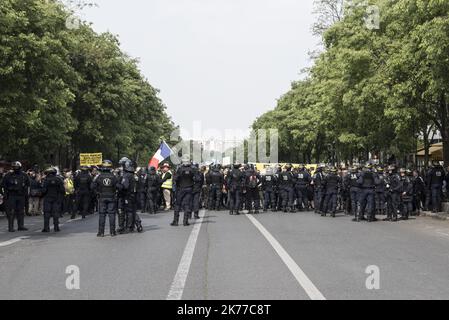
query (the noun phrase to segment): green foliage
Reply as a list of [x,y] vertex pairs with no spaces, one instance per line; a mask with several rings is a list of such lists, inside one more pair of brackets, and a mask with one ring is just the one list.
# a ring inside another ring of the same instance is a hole
[[167,115],[158,93],[140,73],[137,62],[124,54],[120,49],[118,39],[109,33],[96,34],[89,25],[83,24],[78,29],[68,29],[65,23],[71,12],[58,1],[32,0],[2,0],[0,12],[0,127],[2,138],[0,142],[0,156],[11,159],[25,159],[39,163],[59,162],[64,165],[74,164],[80,152],[103,152],[106,157],[114,158],[126,155],[147,161],[149,154],[157,148],[160,137],[168,135],[173,129],[173,124]]
[[364,23],[365,7],[358,7],[326,30],[323,35],[324,50],[318,57],[306,80],[294,83],[291,90],[279,101],[276,109],[257,119],[253,128],[279,128],[282,160],[291,161],[300,158],[310,161],[339,161],[366,160],[369,153],[379,154],[386,160],[393,154],[398,160],[415,151],[419,137],[433,126],[441,130],[445,148],[445,162],[449,165],[449,107],[447,101],[449,87],[449,1],[432,0],[379,0],[370,2],[379,6],[381,14],[380,30],[369,30]]

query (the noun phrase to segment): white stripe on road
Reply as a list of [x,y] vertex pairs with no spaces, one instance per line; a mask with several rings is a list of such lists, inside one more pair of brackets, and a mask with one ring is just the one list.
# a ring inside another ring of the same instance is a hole
[[311,300],[326,300],[326,299],[292,258],[280,244],[268,231],[258,220],[251,215],[246,215],[249,219],[256,227],[262,234],[271,245],[277,253],[301,286],[305,291]]
[[20,237],[12,239],[8,241],[2,242],[0,242],[0,247],[5,247],[21,241],[27,239],[31,237],[25,236],[24,237]]
[[181,300],[190,268],[196,244],[205,213],[205,210],[202,210],[200,214],[200,218],[194,226],[189,238],[175,276],[166,300]]

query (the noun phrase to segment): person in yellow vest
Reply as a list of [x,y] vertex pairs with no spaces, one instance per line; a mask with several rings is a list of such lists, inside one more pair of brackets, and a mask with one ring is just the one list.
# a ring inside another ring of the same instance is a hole
[[74,184],[71,171],[67,170],[64,175],[64,181],[65,193],[63,207],[63,212],[66,213],[70,213],[71,215],[71,219],[75,219],[75,212],[74,208],[75,196]]
[[162,186],[161,186],[163,193],[165,204],[165,211],[167,211],[171,210],[171,203],[173,184],[173,174],[170,169],[170,165],[168,163],[164,163],[161,168],[162,172]]

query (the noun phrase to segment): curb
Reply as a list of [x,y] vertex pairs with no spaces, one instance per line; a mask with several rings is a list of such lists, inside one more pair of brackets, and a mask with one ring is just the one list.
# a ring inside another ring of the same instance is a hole
[[421,212],[421,216],[435,218],[433,219],[444,220],[449,220],[449,213],[442,213],[444,212],[439,213],[425,212]]

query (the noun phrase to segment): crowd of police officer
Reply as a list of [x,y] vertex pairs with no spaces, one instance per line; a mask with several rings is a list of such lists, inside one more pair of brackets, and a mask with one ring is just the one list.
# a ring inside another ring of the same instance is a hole
[[[162,164],[160,172],[156,167],[143,168],[138,171],[134,162],[124,157],[115,170],[111,161],[105,159],[97,172],[91,172],[88,167],[81,167],[73,178],[78,212],[83,219],[89,212],[91,198],[95,198],[99,217],[98,237],[104,237],[107,217],[111,236],[125,233],[144,232],[138,211],[155,215],[163,205],[167,211],[174,207],[173,226],[179,226],[180,212],[184,212],[182,224],[188,227],[190,219],[199,219],[200,209],[217,210],[227,209],[231,215],[239,215],[245,210],[250,214],[257,214],[261,211],[290,212],[314,210],[318,214],[335,217],[339,211],[354,217],[353,221],[377,221],[376,215],[386,216],[385,221],[407,220],[412,215],[424,210],[441,211],[443,186],[448,185],[449,176],[437,162],[424,174],[414,171],[399,169],[393,165],[386,167],[378,165],[353,166],[348,169],[321,165],[312,173],[303,164],[296,168],[289,164],[284,167],[268,168],[262,175],[254,166],[237,164],[224,167],[218,165],[200,166],[185,158],[174,173],[167,163]],[[15,232],[14,223],[17,219],[18,231],[27,231],[24,224],[24,211],[26,199],[30,186],[30,179],[22,170],[20,162],[13,162],[11,171],[1,178],[0,189],[5,201],[9,232]],[[54,231],[58,233],[63,200],[66,193],[64,179],[55,167],[46,170],[41,186],[43,201],[44,227],[42,232],[50,232],[50,222],[53,218]],[[115,221],[118,214],[118,229]],[[73,212],[72,219],[76,216]]]
[[408,170],[391,165],[386,167],[379,165],[375,166],[368,164],[364,166],[356,165],[348,169],[322,165],[312,173],[303,164],[296,168],[289,164],[284,167],[268,168],[262,176],[253,166],[236,164],[231,167],[222,168],[218,165],[211,166],[205,177],[206,198],[205,207],[210,210],[219,210],[224,207],[228,208],[231,215],[239,215],[244,209],[249,213],[259,214],[261,206],[264,212],[270,210],[274,212],[292,212],[313,210],[324,217],[329,215],[334,218],[339,211],[354,217],[353,221],[358,222],[364,220],[371,222],[377,221],[376,215],[386,216],[385,221],[408,220],[411,215],[419,214],[421,210],[437,212],[441,211],[443,187],[449,185],[448,181],[449,177],[442,166],[438,163],[434,163],[428,171],[423,174],[417,171]]

